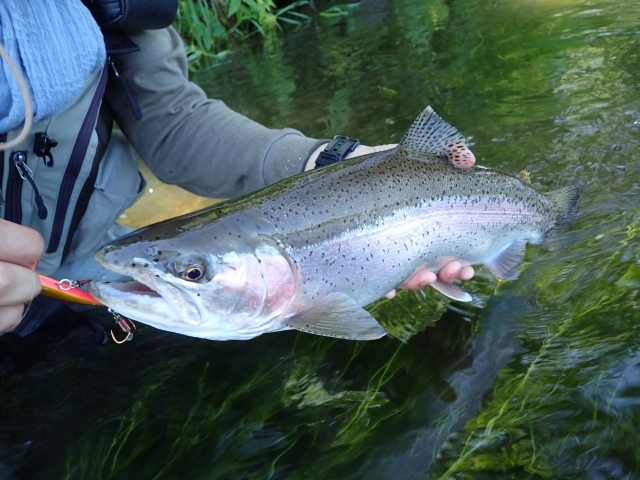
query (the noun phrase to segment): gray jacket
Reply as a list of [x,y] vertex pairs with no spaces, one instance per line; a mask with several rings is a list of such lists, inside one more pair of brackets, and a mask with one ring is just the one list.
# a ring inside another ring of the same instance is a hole
[[[64,262],[72,261],[96,248],[99,240],[125,209],[139,197],[145,185],[137,167],[138,154],[161,181],[180,186],[201,196],[230,197],[251,191],[302,171],[305,161],[320,142],[291,129],[274,130],[266,128],[231,110],[221,101],[208,99],[202,90],[187,79],[187,62],[182,41],[172,28],[130,34],[131,39],[140,47],[140,51],[111,57],[114,65],[141,111],[142,119],[136,119],[125,89],[110,69],[95,74],[87,82],[84,92],[62,112],[54,117],[35,125],[23,144],[9,152],[0,153],[0,185],[5,201],[0,213],[4,218],[34,228],[42,234],[47,245],[46,253],[37,266],[40,273],[51,274]],[[51,167],[33,153],[36,132],[45,132],[60,144],[51,149],[54,161]],[[122,141],[111,135],[113,118],[129,143]],[[22,159],[31,170],[31,174],[18,168]],[[8,132],[7,139],[15,138],[18,132]],[[35,190],[27,177],[32,176]],[[42,198],[37,202],[36,189]],[[47,210],[45,219],[42,204]]]

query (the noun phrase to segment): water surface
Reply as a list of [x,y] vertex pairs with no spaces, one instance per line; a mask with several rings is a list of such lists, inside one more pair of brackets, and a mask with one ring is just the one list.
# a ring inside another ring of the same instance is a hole
[[[187,338],[142,327],[133,342],[90,350],[87,333],[62,340],[43,363],[4,379],[1,404],[0,477],[20,479],[227,479],[530,478],[635,478],[640,475],[640,201],[638,148],[640,141],[640,5],[624,0],[394,0],[369,0],[350,8],[345,18],[323,19],[261,45],[242,45],[228,63],[193,75],[208,93],[267,126],[296,128],[319,139],[345,133],[371,144],[396,142],[426,104],[469,137],[480,164],[515,172],[527,166],[535,186],[547,191],[572,182],[582,185],[581,210],[574,223],[545,249],[531,246],[519,281],[499,283],[483,269],[465,287],[475,296],[472,305],[450,303],[433,291],[405,293],[370,307],[392,335],[376,342],[356,343],[290,332],[268,335],[247,342],[216,342]],[[175,199],[165,213],[173,214],[186,205]],[[129,213],[128,221],[140,221],[144,214]]]

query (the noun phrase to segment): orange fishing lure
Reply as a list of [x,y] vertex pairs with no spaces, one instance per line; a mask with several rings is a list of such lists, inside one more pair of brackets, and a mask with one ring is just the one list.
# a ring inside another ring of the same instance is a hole
[[81,304],[99,306],[104,305],[87,292],[79,288],[82,285],[87,282],[71,280],[56,280],[39,274],[39,278],[42,285],[41,295],[60,300]]

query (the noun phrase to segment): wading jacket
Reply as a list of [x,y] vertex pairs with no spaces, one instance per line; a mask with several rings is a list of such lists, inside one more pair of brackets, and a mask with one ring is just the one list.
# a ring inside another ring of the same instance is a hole
[[[105,232],[142,193],[144,181],[137,167],[138,155],[162,181],[180,186],[196,194],[215,197],[231,197],[251,191],[300,172],[307,158],[320,143],[292,129],[273,130],[266,128],[231,110],[221,101],[208,99],[201,89],[187,80],[187,62],[182,41],[172,28],[128,34],[132,41],[141,48],[135,53],[110,54],[109,65],[88,79],[83,93],[55,117],[36,124],[22,144],[10,151],[0,152],[0,192],[5,199],[0,214],[3,218],[38,230],[45,238],[46,252],[37,269],[40,273],[51,274],[64,262],[72,260],[94,249]],[[118,141],[112,131],[114,120],[129,143]],[[18,131],[0,134],[8,140],[17,137]],[[47,143],[42,134],[58,144]]]

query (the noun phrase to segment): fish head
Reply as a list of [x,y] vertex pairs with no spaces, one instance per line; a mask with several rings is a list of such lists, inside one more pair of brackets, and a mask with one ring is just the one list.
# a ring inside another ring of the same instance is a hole
[[285,313],[295,293],[294,271],[289,260],[269,237],[250,231],[246,224],[231,228],[223,223],[195,228],[172,228],[159,224],[134,232],[99,249],[95,255],[96,260],[107,269],[132,277],[132,282],[90,282],[90,291],[99,301],[126,317],[169,331],[197,337],[221,340],[252,338],[263,333],[280,329],[277,319]]

